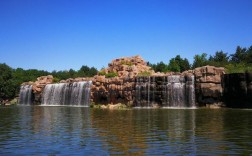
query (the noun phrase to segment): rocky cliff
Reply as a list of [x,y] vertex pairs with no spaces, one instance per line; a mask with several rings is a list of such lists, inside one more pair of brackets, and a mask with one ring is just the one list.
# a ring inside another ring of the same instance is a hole
[[195,90],[197,101],[200,104],[198,105],[214,104],[218,103],[222,101],[223,92],[222,81],[222,77],[225,73],[225,69],[221,67],[207,66],[202,66],[204,67],[200,67],[193,70],[193,74],[195,75]]
[[37,82],[36,80],[32,85],[34,87],[32,87],[34,95],[34,103],[36,104],[40,104],[41,102],[41,97],[44,87],[48,84],[54,83],[53,82],[53,76],[51,75],[47,75],[49,76],[42,76],[37,78]]

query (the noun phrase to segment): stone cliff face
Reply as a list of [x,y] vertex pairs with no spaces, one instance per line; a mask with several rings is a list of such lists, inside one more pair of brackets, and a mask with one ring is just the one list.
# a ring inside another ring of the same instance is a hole
[[223,92],[222,83],[222,77],[225,73],[225,69],[221,67],[207,66],[202,66],[204,67],[200,67],[193,70],[193,72],[195,76],[195,88],[196,96],[197,100],[200,105],[211,104],[217,103],[222,101]]
[[[137,95],[139,91],[139,85],[142,89],[148,85],[149,92],[154,96],[146,98],[144,94],[148,91],[141,91],[142,100],[148,101],[152,101],[152,105],[155,106],[156,104],[160,106],[167,105],[166,92],[164,95],[164,87],[167,86],[168,80],[167,82],[168,76],[176,75],[182,78],[188,79],[188,83],[191,84],[189,78],[194,75],[195,79],[195,85],[196,103],[198,103],[198,106],[204,106],[207,104],[219,103],[222,99],[223,91],[221,83],[222,81],[221,77],[224,73],[224,68],[219,68],[211,66],[206,66],[183,72],[184,73],[155,73],[146,63],[140,56],[136,56],[132,57],[127,57],[113,60],[108,66],[108,67],[100,71],[98,75],[90,78],[72,78],[65,80],[61,80],[60,83],[70,83],[84,81],[92,81],[91,92],[91,102],[98,104],[111,104],[122,103],[126,104],[130,106],[135,106],[139,105],[139,95]],[[41,97],[44,87],[48,84],[53,83],[53,77],[50,75],[37,78],[36,82],[32,83],[33,86],[34,100],[37,105],[41,102]],[[110,73],[116,73],[116,77],[109,78],[105,77]],[[144,80],[143,82],[139,82],[140,80]],[[142,76],[143,73],[146,76]]]
[[95,76],[92,81],[93,83],[91,90],[91,98],[94,103],[103,104],[111,104],[122,103],[130,105],[134,104],[133,103],[133,93],[135,86],[135,79],[133,78],[113,77],[115,78],[105,78],[105,76]]
[[32,85],[34,87],[32,87],[34,95],[34,103],[36,104],[40,104],[41,102],[41,97],[44,87],[48,84],[54,83],[53,82],[53,76],[51,75],[47,75],[49,76],[42,76],[37,78],[37,82],[36,80]]

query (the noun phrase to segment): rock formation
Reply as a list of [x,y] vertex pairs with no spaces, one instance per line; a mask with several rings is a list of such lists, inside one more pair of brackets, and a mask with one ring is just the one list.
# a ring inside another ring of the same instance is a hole
[[[185,85],[185,89],[181,88],[183,90],[189,90],[195,86],[196,102],[200,106],[204,106],[207,104],[213,104],[222,101],[223,89],[221,84],[222,80],[222,76],[224,73],[224,68],[219,68],[212,66],[206,66],[197,68],[193,70],[189,70],[182,73],[176,73],[172,72],[168,73],[155,73],[140,56],[136,56],[132,57],[126,57],[113,60],[109,63],[107,68],[102,69],[96,76],[89,78],[70,78],[66,80],[61,80],[60,83],[71,83],[83,81],[92,81],[91,90],[91,102],[98,104],[110,104],[123,103],[130,106],[134,105],[139,106],[139,102],[144,101],[152,106],[166,106],[168,102],[166,96],[169,95],[166,89],[169,89],[169,84],[172,88],[173,83],[175,83],[175,78],[179,80],[174,87],[182,86]],[[49,75],[40,77],[34,83],[30,82],[28,83],[33,85],[34,100],[36,104],[40,103],[43,90],[46,85],[53,83],[53,76]],[[186,93],[185,99],[193,99],[188,97],[195,96],[193,91],[193,95]],[[195,101],[190,101],[187,105],[191,105]],[[169,82],[168,79],[174,79],[174,82]]]
[[91,98],[94,103],[102,104],[106,104],[110,103],[111,104],[122,103],[130,105],[132,105],[133,100],[132,97],[133,97],[132,92],[134,90],[135,80],[134,78],[127,78],[119,77],[109,78],[105,78],[105,76],[98,76],[98,75],[93,78],[93,85],[91,89]]
[[37,78],[37,82],[36,80],[32,85],[32,89],[35,96],[34,99],[35,104],[40,104],[41,102],[41,98],[42,92],[44,88],[47,84],[49,84],[53,83],[53,76],[51,75],[47,75],[49,76],[42,76]]
[[197,100],[199,104],[212,104],[220,102],[223,94],[223,89],[221,84],[222,82],[222,77],[225,73],[225,69],[221,67],[207,66],[202,66],[204,67],[195,68],[193,71],[193,72],[195,76],[195,89]]
[[150,69],[152,68],[146,65],[148,64],[138,55],[138,56],[129,57],[125,57],[113,60],[112,61],[112,62],[108,64],[108,68],[102,69],[99,74],[103,74],[116,73],[118,77],[127,77],[132,78],[140,74],[144,73],[148,73],[149,75],[154,74],[154,71]]

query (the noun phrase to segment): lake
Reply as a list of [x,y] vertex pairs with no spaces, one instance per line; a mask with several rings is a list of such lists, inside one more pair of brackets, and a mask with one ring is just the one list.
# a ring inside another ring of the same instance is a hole
[[145,109],[119,110],[105,110],[80,107],[32,106],[11,106],[7,107],[0,107],[0,155],[98,155],[199,155],[248,155],[252,154],[252,110],[230,109]]

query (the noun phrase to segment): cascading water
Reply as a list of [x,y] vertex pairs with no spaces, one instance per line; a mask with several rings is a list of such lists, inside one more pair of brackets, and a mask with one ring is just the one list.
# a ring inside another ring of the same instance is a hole
[[166,102],[167,103],[162,106],[166,107],[183,107],[185,106],[184,102],[185,104],[185,78],[183,77],[177,76],[179,75],[175,75],[173,76],[168,76],[167,79],[167,83],[166,87],[167,92],[165,92],[164,98],[167,98]]
[[67,83],[51,84],[48,84],[44,89],[42,96],[42,105],[72,105],[85,106],[89,106],[90,96],[90,87],[92,83],[91,81],[85,81],[81,82]]
[[187,100],[186,98],[187,103],[187,107],[196,107],[195,98],[195,86],[194,82],[195,82],[194,76],[187,76],[186,79],[186,96]]
[[174,76],[168,76],[167,79],[167,83],[163,83],[164,85],[166,84],[166,86],[163,86],[164,89],[163,94],[164,99],[163,106],[164,107],[195,107],[195,103],[194,80],[194,76],[187,76],[187,77],[176,75],[172,75]]
[[150,77],[150,76],[148,77],[137,77],[136,80],[136,93],[135,95],[136,107],[152,107],[155,102],[155,91],[156,87],[155,82],[155,77]]
[[32,85],[23,85],[20,87],[19,100],[19,104],[31,105],[32,103]]
[[170,76],[160,76],[154,77],[156,76],[148,77],[137,77],[136,80],[135,101],[135,106],[138,107],[151,107],[157,104],[163,107],[195,107],[195,95],[194,80],[194,76],[187,76],[174,75]]

